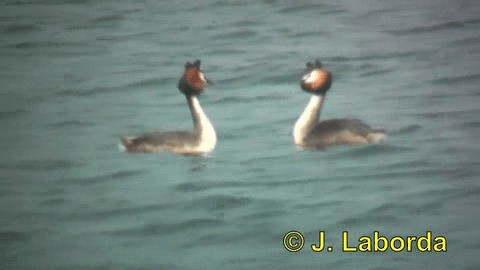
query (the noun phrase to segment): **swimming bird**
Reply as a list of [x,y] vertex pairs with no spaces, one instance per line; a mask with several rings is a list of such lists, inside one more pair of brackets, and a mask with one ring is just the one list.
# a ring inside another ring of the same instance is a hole
[[126,151],[132,153],[149,153],[165,151],[169,151],[178,154],[195,156],[205,154],[212,151],[215,147],[217,140],[215,129],[200,105],[197,97],[203,92],[207,83],[212,83],[204,75],[200,69],[201,61],[196,59],[193,63],[186,62],[184,66],[184,72],[178,83],[178,88],[181,93],[185,95],[193,120],[194,129],[190,131],[154,132],[148,133],[135,137],[122,137],[122,144]]
[[313,63],[309,61],[306,65],[306,70],[302,76],[300,85],[302,90],[312,95],[308,104],[303,112],[294,125],[293,132],[294,143],[300,147],[322,149],[328,146],[337,145],[346,145],[344,144],[354,145],[383,142],[386,138],[384,129],[373,129],[359,119],[337,119],[319,120],[319,115],[324,103],[327,91],[330,89],[333,79],[331,72],[324,69],[319,59]]

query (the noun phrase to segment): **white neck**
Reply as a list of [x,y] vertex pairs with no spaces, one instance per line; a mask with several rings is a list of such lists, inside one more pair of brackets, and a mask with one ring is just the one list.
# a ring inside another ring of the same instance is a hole
[[323,104],[324,96],[312,95],[311,99],[303,112],[294,125],[293,134],[295,144],[299,145],[303,144],[305,138],[308,134],[315,126],[319,120],[319,113],[321,109]]
[[213,150],[216,144],[217,139],[215,130],[212,124],[203,110],[196,96],[189,96],[187,98],[192,115],[195,131],[199,133],[199,141],[196,147],[199,152],[209,152]]

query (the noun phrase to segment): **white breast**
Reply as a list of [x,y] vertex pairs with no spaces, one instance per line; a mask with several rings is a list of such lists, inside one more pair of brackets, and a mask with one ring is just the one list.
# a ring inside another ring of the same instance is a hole
[[211,152],[215,147],[217,140],[216,132],[212,124],[205,113],[201,107],[199,102],[197,98],[193,97],[192,99],[193,109],[198,113],[201,127],[201,132],[199,141],[196,147],[195,146],[195,151],[200,152]]
[[294,143],[298,145],[302,145],[305,138],[312,129],[318,122],[319,114],[320,108],[321,110],[322,102],[323,98],[320,96],[312,95],[311,99],[303,112],[295,124],[293,131]]

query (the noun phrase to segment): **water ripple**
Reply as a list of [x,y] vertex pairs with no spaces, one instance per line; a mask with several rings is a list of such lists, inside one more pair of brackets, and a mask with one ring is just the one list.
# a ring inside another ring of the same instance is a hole
[[226,195],[212,195],[206,197],[193,200],[190,204],[186,206],[186,209],[199,208],[205,208],[210,211],[219,210],[225,210],[243,207],[251,203],[252,201],[251,199],[244,197],[238,197]]
[[422,129],[422,126],[418,124],[411,124],[393,131],[389,134],[395,135],[412,134]]
[[238,104],[256,102],[260,101],[264,101],[269,102],[277,100],[283,100],[287,99],[287,97],[282,95],[276,94],[272,94],[268,95],[262,95],[246,97],[244,96],[226,96],[214,101],[215,104]]
[[95,18],[90,20],[89,23],[94,24],[104,23],[109,22],[115,22],[123,20],[126,17],[122,14],[109,14],[111,15],[106,15]]
[[211,229],[217,227],[218,227],[224,224],[224,220],[213,218],[194,218],[182,222],[176,223],[160,223],[146,224],[146,225],[130,229],[117,230],[109,233],[114,236],[131,237],[138,237],[143,236],[148,237],[156,235],[168,235],[178,233],[180,233],[191,230]]
[[30,111],[25,110],[21,109],[17,109],[19,110],[5,111],[0,111],[0,119],[9,119],[16,118],[23,115],[30,114]]
[[37,31],[41,30],[39,29],[41,28],[37,26],[39,25],[29,24],[9,24],[11,25],[7,25],[4,29],[4,32],[8,34],[23,33],[27,33]]
[[20,170],[31,171],[48,171],[52,170],[71,169],[79,166],[79,164],[70,160],[62,159],[36,159],[33,160],[18,162],[12,164],[6,165],[8,164],[0,165],[1,168],[8,169]]
[[34,0],[32,1],[12,1],[7,3],[7,5],[17,6],[28,5],[38,5],[36,4],[45,5],[54,5],[73,4],[83,4],[91,2],[95,2],[91,0]]
[[480,114],[480,110],[464,109],[466,110],[445,111],[431,112],[414,113],[410,114],[412,115],[428,119],[457,119],[467,117],[465,118],[474,117]]
[[84,127],[92,126],[96,125],[92,122],[79,120],[64,120],[66,121],[61,121],[51,125],[53,128],[57,128],[62,129],[60,128],[77,127],[79,128]]
[[329,4],[321,3],[313,3],[315,4],[293,5],[289,7],[285,7],[279,10],[280,13],[299,13],[312,12],[314,11],[316,15],[336,14],[346,12],[345,10],[337,8],[334,6]]
[[369,226],[376,226],[379,224],[397,224],[399,221],[397,217],[397,216],[390,214],[384,214],[373,212],[375,213],[366,214],[353,217],[349,217],[339,221],[338,224],[342,226],[350,227]]
[[65,218],[70,221],[75,220],[90,220],[94,221],[110,219],[115,219],[119,217],[134,215],[140,215],[150,213],[158,213],[163,210],[171,208],[174,205],[161,203],[162,204],[155,204],[138,206],[121,208],[117,207],[117,208],[108,209],[92,212],[72,213],[71,215],[67,215]]
[[479,130],[480,128],[480,121],[467,121],[463,123],[460,123],[458,126],[463,130]]
[[376,69],[364,72],[359,75],[362,77],[368,77],[390,73],[394,71],[393,69],[385,68],[379,68],[381,69]]
[[109,94],[123,92],[130,90],[130,89],[127,85],[124,85],[120,86],[111,86],[107,87],[103,86],[99,87],[95,87],[90,89],[63,89],[61,90],[56,92],[56,95],[60,97],[87,97],[94,96],[100,94]]
[[444,84],[450,85],[460,83],[473,83],[479,81],[480,81],[480,74],[474,74],[470,75],[463,75],[457,76],[445,77],[433,80],[429,82],[436,85],[446,85]]
[[402,146],[398,146],[386,144],[373,144],[362,147],[358,147],[350,149],[347,151],[335,155],[338,157],[348,156],[349,157],[359,157],[375,155],[381,155],[399,153],[413,151],[415,150],[415,148]]
[[257,34],[257,32],[252,30],[237,30],[235,31],[217,34],[214,35],[210,38],[217,39],[226,39],[230,40],[239,39],[252,38],[256,36]]
[[130,179],[137,176],[141,175],[145,172],[142,170],[125,170],[123,171],[115,172],[103,175],[97,175],[89,177],[73,178],[68,179],[64,180],[60,180],[63,182],[64,181],[68,183],[76,183],[84,185],[92,185],[100,183],[98,182],[112,181]]
[[27,241],[30,237],[28,233],[16,231],[0,231],[0,243],[5,243],[20,242]]
[[438,31],[462,28],[470,24],[478,24],[480,23],[480,19],[469,19],[471,20],[457,21],[451,21],[437,24],[429,26],[421,26],[415,27],[399,30],[395,30],[386,31],[384,32],[388,33],[399,36],[415,34],[421,34]]
[[350,62],[359,61],[363,62],[373,60],[379,60],[396,59],[416,57],[420,55],[428,55],[433,53],[430,51],[423,51],[419,50],[417,51],[413,51],[399,52],[401,51],[394,52],[382,53],[353,56],[339,56],[323,57],[327,63],[327,61],[331,62]]

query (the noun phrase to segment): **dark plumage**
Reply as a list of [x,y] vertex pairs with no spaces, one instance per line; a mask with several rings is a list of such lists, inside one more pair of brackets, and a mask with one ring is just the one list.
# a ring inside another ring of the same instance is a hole
[[329,119],[320,121],[308,134],[305,139],[305,146],[309,147],[320,148],[330,145],[355,144],[364,144],[375,141],[374,134],[384,134],[384,129],[373,129],[359,119],[346,119]]

